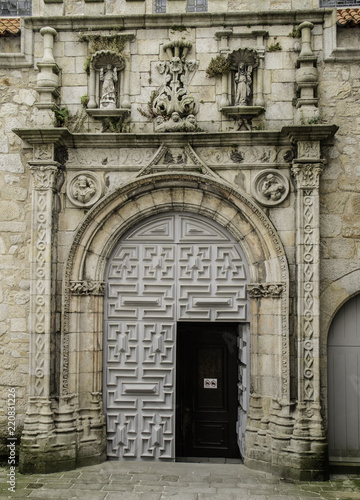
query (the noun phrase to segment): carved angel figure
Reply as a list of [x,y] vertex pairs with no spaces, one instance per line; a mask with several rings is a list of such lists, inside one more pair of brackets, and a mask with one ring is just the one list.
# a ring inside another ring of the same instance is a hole
[[105,72],[103,67],[100,70],[100,80],[103,81],[102,91],[102,95],[100,101],[100,108],[106,107],[107,109],[112,103],[111,107],[115,107],[116,103],[116,97],[115,84],[118,80],[116,67],[112,68],[112,64],[108,64]]

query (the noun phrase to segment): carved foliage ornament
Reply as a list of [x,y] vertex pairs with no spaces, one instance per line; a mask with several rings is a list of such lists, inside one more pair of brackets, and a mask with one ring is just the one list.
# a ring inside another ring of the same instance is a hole
[[249,284],[247,287],[247,292],[251,298],[262,298],[264,297],[279,298],[285,290],[285,283],[257,283],[255,284]]
[[105,283],[101,281],[88,281],[84,280],[84,281],[78,280],[80,281],[71,281],[69,287],[70,292],[75,295],[104,295],[105,291]]
[[323,163],[313,163],[305,164],[295,163],[291,169],[292,173],[296,180],[297,186],[300,188],[319,188],[319,183],[320,175],[323,169]]
[[30,163],[30,169],[33,177],[34,187],[35,190],[46,190],[51,189],[54,191],[59,191],[64,181],[64,175],[62,171],[58,169],[57,165],[37,165]]
[[69,183],[67,187],[67,193],[68,197],[73,204],[80,207],[89,207],[95,204],[102,196],[104,187],[102,181],[96,174],[87,171],[83,171],[74,176]]
[[273,169],[268,169],[258,173],[254,180],[252,188],[254,198],[265,206],[275,206],[283,202],[289,194],[289,181],[280,171]]
[[152,111],[155,117],[155,131],[159,132],[176,131],[184,131],[188,132],[195,131],[197,127],[195,115],[198,113],[198,104],[185,87],[188,77],[188,73],[194,71],[196,65],[195,61],[187,61],[186,58],[188,52],[192,46],[191,42],[180,40],[176,40],[163,45],[163,47],[169,59],[169,61],[159,62],[157,68],[160,74],[164,75],[165,84],[159,89],[159,92],[152,105]]

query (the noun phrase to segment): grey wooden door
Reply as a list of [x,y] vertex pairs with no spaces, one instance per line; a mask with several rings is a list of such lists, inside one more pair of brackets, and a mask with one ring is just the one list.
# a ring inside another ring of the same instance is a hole
[[338,312],[333,321],[328,335],[328,431],[329,457],[331,461],[338,461],[360,462],[360,295],[349,300]]
[[246,323],[248,319],[246,289],[248,272],[243,252],[229,233],[219,226],[203,217],[183,213],[177,214],[173,213],[152,218],[128,233],[118,244],[107,267],[105,307],[104,380],[104,402],[107,421],[108,457],[170,459],[175,458],[175,369],[176,329],[177,322],[185,321]]

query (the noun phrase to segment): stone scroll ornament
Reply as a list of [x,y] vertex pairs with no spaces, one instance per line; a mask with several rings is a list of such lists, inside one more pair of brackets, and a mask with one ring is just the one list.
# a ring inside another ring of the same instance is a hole
[[152,111],[155,117],[155,132],[176,132],[180,131],[191,132],[197,130],[197,125],[195,116],[198,111],[198,104],[195,99],[188,91],[185,87],[188,75],[188,73],[194,71],[196,66],[196,61],[187,61],[186,57],[192,46],[192,42],[181,40],[176,40],[164,44],[163,48],[167,55],[169,60],[163,62],[159,62],[157,68],[160,73],[164,75],[165,84],[159,90],[157,97],[153,100]]
[[233,105],[238,106],[248,106],[250,103],[253,91],[253,70],[259,65],[259,60],[257,52],[251,49],[245,48],[231,52],[228,57],[232,74],[233,101]]
[[273,169],[266,169],[257,174],[254,180],[252,188],[253,195],[255,199],[265,206],[275,206],[280,204],[287,198],[289,191],[289,181],[280,171]]
[[95,204],[101,197],[103,193],[103,184],[97,175],[91,172],[84,171],[79,173],[72,178],[67,187],[67,195],[70,201],[75,205],[79,207],[89,207]]

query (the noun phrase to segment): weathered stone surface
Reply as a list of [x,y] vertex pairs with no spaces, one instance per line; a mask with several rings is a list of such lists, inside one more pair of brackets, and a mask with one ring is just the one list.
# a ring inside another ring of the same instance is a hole
[[5,154],[0,154],[0,171],[5,171],[15,173],[23,173],[24,171],[24,167],[23,165],[19,154],[11,154],[3,155]]

